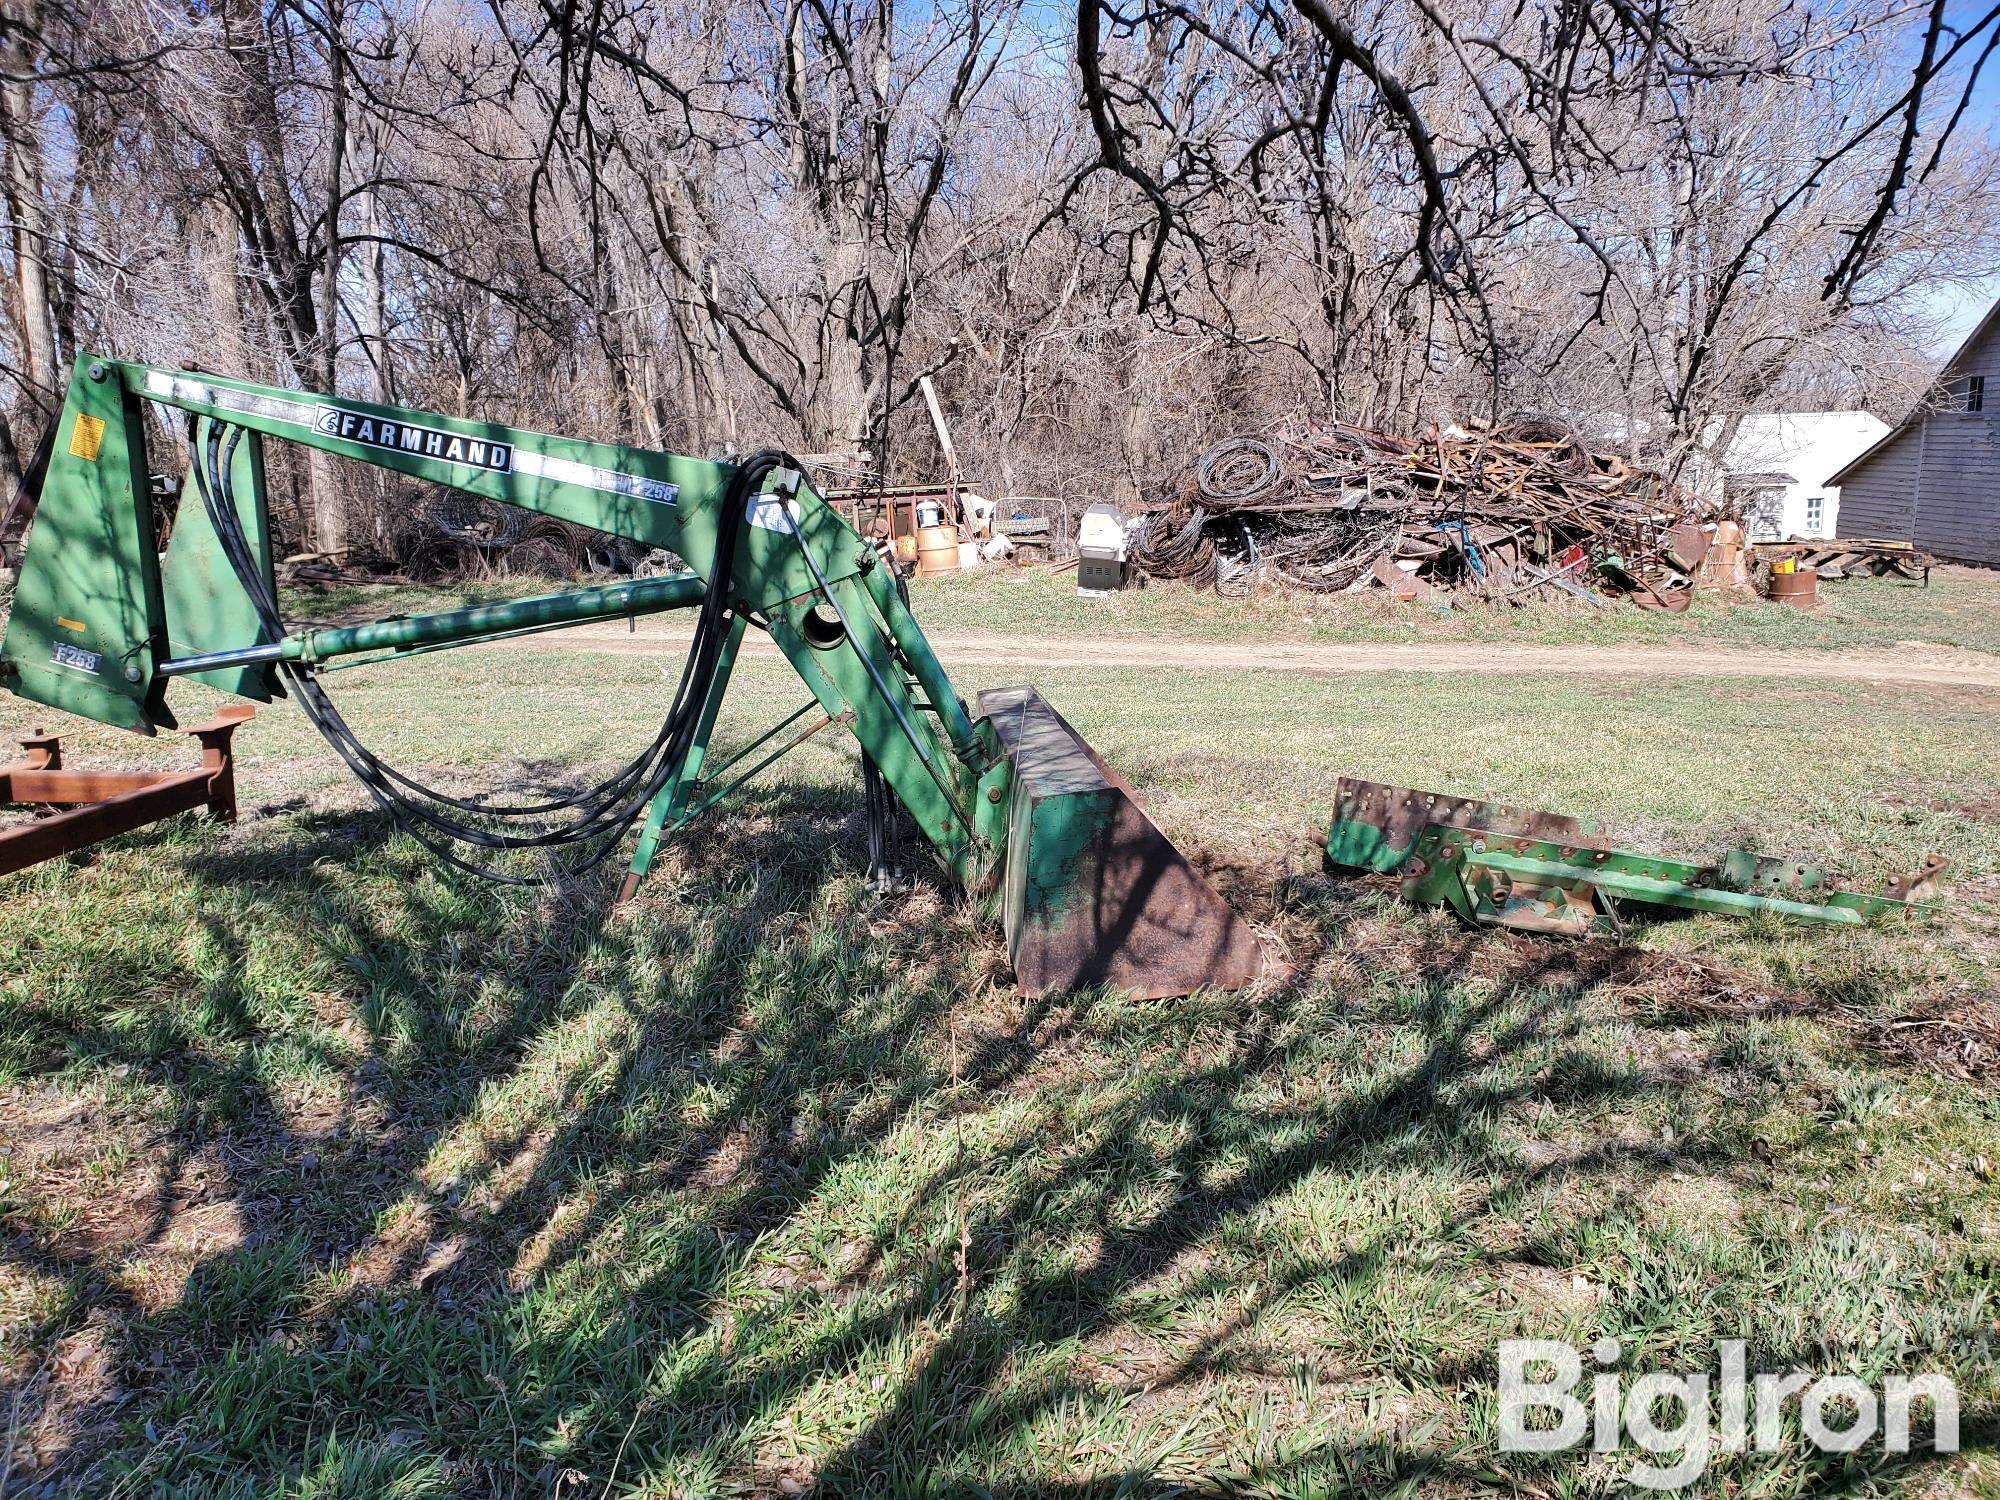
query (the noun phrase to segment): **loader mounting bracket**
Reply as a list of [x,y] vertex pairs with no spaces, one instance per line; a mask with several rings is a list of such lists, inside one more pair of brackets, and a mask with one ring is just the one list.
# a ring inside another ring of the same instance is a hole
[[63,768],[60,735],[37,733],[20,740],[25,759],[0,767],[0,805],[58,806],[66,810],[0,830],[0,876],[11,873],[184,812],[205,807],[217,821],[234,822],[236,810],[232,741],[235,730],[254,715],[255,709],[246,705],[224,708],[214,719],[187,729],[203,750],[202,765],[180,772],[97,772]]
[[1841,890],[1827,871],[1799,862],[1736,849],[1711,866],[1613,847],[1605,827],[1558,814],[1343,777],[1339,784],[1325,851],[1329,868],[1398,876],[1406,900],[1448,906],[1470,923],[1569,935],[1622,932],[1622,913],[1631,906],[1703,911],[1729,915],[1761,913],[1811,923],[1850,927],[1898,913],[1925,912],[1946,861],[1933,854],[1918,871],[1890,879],[1881,894]]

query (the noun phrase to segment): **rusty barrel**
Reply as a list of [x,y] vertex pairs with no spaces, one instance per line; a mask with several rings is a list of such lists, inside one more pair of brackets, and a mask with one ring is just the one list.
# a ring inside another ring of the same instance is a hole
[[930,526],[920,527],[917,534],[917,562],[920,575],[927,576],[958,570],[960,565],[957,527],[946,524]]
[[1770,602],[1790,605],[1801,608],[1816,607],[1819,574],[1810,568],[1789,572],[1772,572],[1767,597]]

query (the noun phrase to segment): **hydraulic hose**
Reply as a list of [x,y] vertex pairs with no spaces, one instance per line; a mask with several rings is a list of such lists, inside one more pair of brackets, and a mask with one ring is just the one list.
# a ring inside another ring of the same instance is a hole
[[[715,554],[694,635],[671,705],[651,743],[610,777],[576,793],[531,804],[499,805],[439,792],[390,766],[361,743],[308,667],[291,661],[277,664],[307,718],[394,822],[435,855],[458,869],[499,883],[534,886],[582,874],[605,860],[685,760],[728,633],[730,586],[738,540],[750,499],[772,469],[797,466],[786,454],[768,449],[749,458],[730,474],[718,513]],[[243,430],[210,421],[206,444],[200,444],[192,422],[189,437],[196,486],[213,532],[270,641],[283,637],[284,629],[277,601],[244,536],[232,487],[233,458]],[[590,852],[540,878],[506,874],[462,857],[453,846],[490,851],[537,849],[550,852],[584,845]],[[505,834],[459,815],[517,825],[568,813],[561,823]]]

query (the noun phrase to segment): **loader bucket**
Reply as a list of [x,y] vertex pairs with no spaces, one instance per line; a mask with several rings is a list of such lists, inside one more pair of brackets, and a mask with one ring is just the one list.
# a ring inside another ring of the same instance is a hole
[[1262,975],[1267,959],[1253,931],[1147,817],[1129,786],[1032,687],[982,692],[977,710],[1010,764],[1002,890],[1004,928],[1019,993],[1031,997],[1101,984],[1143,999],[1181,996],[1203,988],[1237,989]]

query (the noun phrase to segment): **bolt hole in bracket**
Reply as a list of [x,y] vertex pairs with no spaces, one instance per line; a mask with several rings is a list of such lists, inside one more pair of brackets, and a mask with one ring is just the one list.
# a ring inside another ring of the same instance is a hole
[[836,649],[847,642],[841,622],[821,605],[816,605],[799,616],[799,631],[809,646],[824,651]]
[[1620,908],[1630,905],[1731,915],[1767,914],[1809,923],[1850,926],[1899,914],[1925,914],[1947,861],[1933,854],[1915,873],[1891,877],[1880,894],[1844,891],[1828,873],[1801,862],[1736,849],[1710,866],[1612,847],[1607,829],[1565,815],[1345,778],[1339,782],[1325,850],[1329,869],[1398,875],[1406,900],[1449,906],[1471,922],[1535,932],[1621,935]]

